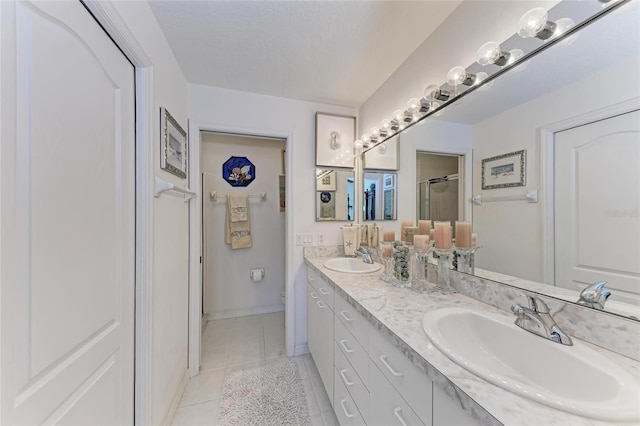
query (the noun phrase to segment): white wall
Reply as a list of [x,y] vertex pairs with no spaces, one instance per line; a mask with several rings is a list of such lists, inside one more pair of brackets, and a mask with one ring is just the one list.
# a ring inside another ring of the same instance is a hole
[[[208,197],[204,197],[205,232],[203,232],[206,297],[205,303],[209,314],[209,319],[216,319],[278,311],[285,309],[280,300],[280,291],[285,283],[285,215],[279,208],[279,177],[282,173],[282,151],[285,147],[284,141],[269,140],[208,133],[202,133],[201,138],[201,171],[206,173],[206,192],[217,191],[218,201],[214,202]],[[252,241],[252,248],[232,250],[225,242],[226,194],[259,194],[264,191],[268,197],[264,203],[258,198],[249,197],[249,206]],[[231,187],[222,176],[222,164],[232,156],[248,157],[256,169],[255,180],[246,187]],[[264,281],[254,282],[250,279],[250,268],[265,268]]]
[[[636,57],[622,64],[595,74],[553,93],[538,98],[486,120],[473,126],[473,148],[474,152],[473,193],[488,197],[496,195],[503,196],[525,193],[526,189],[540,189],[540,197],[548,197],[541,185],[541,159],[539,139],[539,129],[546,126],[591,112],[638,96],[640,92],[640,81],[636,78],[629,79],[629,70],[640,70],[640,63]],[[544,282],[543,271],[542,222],[543,212],[541,203],[514,202],[495,202],[473,207],[474,230],[478,235],[478,242],[483,248],[477,252],[476,266],[530,280]],[[481,190],[481,159],[514,151],[527,149],[527,167],[526,186],[502,189],[498,192]],[[627,83],[616,84],[623,81]]]
[[[165,196],[155,200],[153,207],[153,247],[150,253],[153,263],[153,281],[151,285],[153,327],[151,333],[151,380],[152,388],[148,399],[152,402],[150,424],[162,424],[170,410],[172,401],[179,390],[187,369],[188,319],[188,206],[177,198]],[[149,143],[154,147],[154,173],[164,179],[185,186],[185,181],[160,169],[160,106],[166,107],[186,131],[187,125],[187,82],[147,2],[127,2],[113,1],[112,4],[152,63],[153,87],[152,97],[156,113],[153,125],[154,133]]]
[[295,246],[295,233],[313,233],[315,244],[318,232],[326,234],[325,244],[341,244],[339,229],[340,223],[315,222],[315,115],[317,111],[349,115],[356,115],[353,108],[342,107],[255,94],[250,93],[190,84],[189,89],[189,118],[204,130],[233,130],[246,133],[282,133],[290,135],[290,145],[287,150],[294,160],[287,164],[288,187],[287,215],[292,224],[292,233],[286,236],[289,250],[286,263],[288,280],[287,284],[295,298],[295,329],[294,344],[298,350],[303,350],[306,343],[306,269],[304,265],[302,247]]

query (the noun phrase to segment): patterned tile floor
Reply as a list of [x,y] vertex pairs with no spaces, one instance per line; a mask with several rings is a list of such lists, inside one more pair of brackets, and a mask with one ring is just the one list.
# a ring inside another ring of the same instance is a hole
[[[217,425],[217,417],[226,376],[233,371],[264,365],[286,356],[285,343],[284,312],[212,321],[208,323],[203,334],[202,348],[201,373],[189,381],[174,418],[173,425],[189,426],[206,425]],[[337,426],[338,423],[320,379],[318,371],[310,354],[291,358],[296,362],[302,379],[313,426]]]

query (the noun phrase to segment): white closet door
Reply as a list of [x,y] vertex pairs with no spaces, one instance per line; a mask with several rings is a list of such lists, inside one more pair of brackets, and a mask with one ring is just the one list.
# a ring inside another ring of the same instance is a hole
[[134,399],[134,167],[134,68],[79,2],[0,2],[2,35],[0,84],[2,121],[0,146],[1,218],[0,277],[1,281],[1,373],[0,423],[4,425],[25,424],[133,424]]
[[609,282],[607,287],[613,293],[610,299],[640,304],[640,110],[628,113],[555,134],[555,214],[556,286],[579,290],[592,283],[604,280]]

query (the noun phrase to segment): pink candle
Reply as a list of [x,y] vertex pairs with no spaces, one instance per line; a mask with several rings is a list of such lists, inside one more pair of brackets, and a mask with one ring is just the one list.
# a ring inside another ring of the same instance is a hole
[[441,249],[451,249],[451,226],[449,222],[435,222],[435,247]]
[[404,220],[402,221],[401,222],[401,226],[400,237],[402,241],[406,241],[406,233],[405,231],[407,227],[411,227],[413,226],[413,222],[412,221]]
[[471,222],[463,222],[455,221],[455,232],[456,246],[462,248],[467,248],[471,246]]
[[429,236],[427,235],[423,235],[419,234],[414,236],[414,248],[422,250],[428,249],[429,247]]
[[418,234],[421,235],[429,235],[431,228],[431,221],[429,220],[419,220],[418,223]]
[[432,228],[429,233],[430,239],[431,241],[435,241],[435,230]]
[[384,231],[383,234],[383,241],[386,242],[393,242],[395,239],[395,231]]
[[471,236],[471,247],[476,247],[477,245],[477,235],[476,233],[472,233]]
[[388,258],[392,257],[392,246],[390,245],[383,245],[382,248],[382,256],[386,258]]

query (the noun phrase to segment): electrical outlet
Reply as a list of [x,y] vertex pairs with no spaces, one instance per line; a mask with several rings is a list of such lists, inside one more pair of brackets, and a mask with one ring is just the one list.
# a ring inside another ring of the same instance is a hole
[[299,246],[309,246],[313,244],[313,235],[308,233],[300,233],[296,234],[296,245]]

